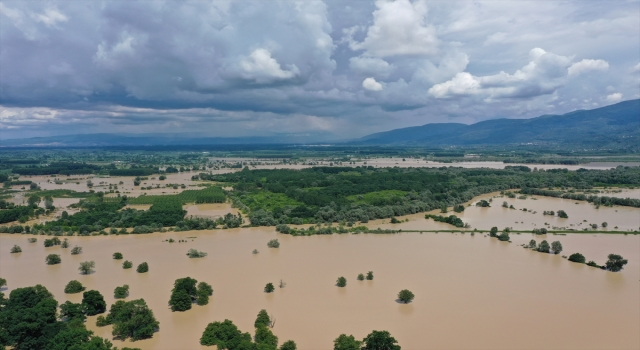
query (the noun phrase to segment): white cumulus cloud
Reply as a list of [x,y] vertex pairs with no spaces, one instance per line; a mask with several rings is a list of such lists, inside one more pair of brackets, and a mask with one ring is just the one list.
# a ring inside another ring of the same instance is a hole
[[386,61],[376,57],[352,57],[349,61],[349,65],[350,69],[360,74],[365,75],[371,75],[383,77],[386,77],[393,72],[396,68],[394,65],[390,64]]
[[614,93],[607,96],[606,99],[609,102],[618,102],[621,100],[622,100],[623,95],[620,93]]
[[283,80],[292,78],[299,74],[298,68],[293,64],[289,66],[289,70],[283,70],[277,60],[273,58],[268,50],[261,48],[253,51],[250,56],[245,58],[240,62],[241,74],[244,79],[254,80],[258,83],[270,83],[277,80]]
[[568,68],[568,72],[570,76],[573,76],[581,74],[585,72],[597,70],[602,71],[608,70],[609,66],[608,62],[600,59],[595,60],[591,59],[583,59],[582,61],[575,63]]
[[374,91],[381,91],[383,88],[382,84],[378,82],[377,82],[374,78],[370,77],[365,79],[362,83],[363,88],[367,90]]

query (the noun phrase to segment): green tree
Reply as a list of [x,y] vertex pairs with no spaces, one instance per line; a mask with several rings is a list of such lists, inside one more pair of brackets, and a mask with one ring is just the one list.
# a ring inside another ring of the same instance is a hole
[[549,253],[550,249],[550,247],[547,241],[545,240],[543,240],[538,246],[537,251],[547,253]]
[[608,223],[606,222],[604,222],[600,225],[604,228],[607,228],[608,227]]
[[41,197],[40,197],[36,195],[32,195],[28,197],[28,204],[33,207],[38,205],[41,201]]
[[95,267],[95,262],[93,261],[88,261],[84,262],[81,262],[79,268],[77,269],[81,272],[80,273],[84,275],[89,274],[92,272]]
[[580,263],[585,263],[586,259],[581,253],[574,253],[569,256],[568,260],[573,262]]
[[73,255],[77,255],[82,253],[82,247],[76,246],[75,247],[71,249],[71,254]]
[[67,238],[65,238],[61,244],[61,248],[68,248],[69,246],[69,242]]
[[186,311],[192,308],[192,298],[184,289],[180,289],[172,292],[169,302],[172,311]]
[[[200,339],[200,345],[211,346],[216,345],[220,349],[240,349],[240,344],[251,344],[252,339],[250,333],[243,333],[234,325],[232,321],[226,319],[222,322],[213,322],[208,324]],[[246,347],[246,349],[251,349],[251,347]]]
[[568,217],[567,213],[563,210],[558,210],[557,213],[559,218],[568,218]]
[[342,276],[337,279],[336,284],[339,287],[346,287],[347,281],[345,277]]
[[61,262],[61,260],[60,255],[56,254],[49,254],[45,259],[46,263],[49,265],[60,264]]
[[334,350],[360,350],[360,348],[362,344],[362,342],[357,340],[351,335],[348,336],[342,333],[339,337],[334,340]]
[[362,281],[366,278],[365,277],[364,274],[360,273],[359,275],[358,273],[357,280]]
[[528,248],[535,249],[536,249],[537,244],[535,240],[531,239],[528,245]]
[[123,263],[123,269],[128,269],[132,268],[132,262],[127,260],[124,262]]
[[129,294],[129,287],[126,283],[125,285],[116,287],[114,290],[114,298],[117,299],[121,299],[126,298]]
[[118,260],[124,259],[123,258],[123,254],[119,252],[115,252],[117,253],[113,253],[113,259]]
[[297,346],[295,342],[291,340],[289,340],[285,342],[280,346],[279,350],[297,350]]
[[74,318],[69,321],[65,322],[60,331],[48,342],[46,349],[51,350],[65,350],[69,349],[76,350],[115,350],[118,348],[113,348],[111,342],[105,339],[93,335],[92,331],[87,330],[83,322],[80,319]]
[[213,289],[210,285],[205,282],[200,282],[197,286],[196,297],[196,301],[198,305],[207,305],[209,301],[209,295],[210,297],[213,293]]
[[366,276],[366,279],[369,280],[373,280],[374,276],[373,277],[373,272],[371,271],[369,271]]
[[374,331],[366,336],[363,340],[364,345],[361,350],[401,350],[401,346],[397,345],[397,340],[391,336],[388,331]]
[[398,293],[398,298],[401,302],[406,303],[411,302],[414,298],[414,294],[410,291],[406,289],[402,290]]
[[605,264],[605,268],[610,271],[615,272],[622,270],[624,265],[628,263],[627,259],[624,259],[621,255],[613,254],[609,254],[608,256],[608,260]]
[[61,310],[60,313],[61,320],[69,321],[73,319],[78,319],[84,322],[86,318],[83,304],[79,303],[72,303],[69,300],[59,306]]
[[266,310],[262,309],[263,310],[260,310],[254,323],[254,328],[259,328],[257,327],[263,326],[267,327],[271,325],[271,319]]
[[83,293],[82,303],[85,309],[86,314],[90,316],[103,313],[106,311],[106,303],[102,294],[98,291],[94,290],[90,290]]
[[278,344],[278,337],[274,335],[270,329],[265,326],[260,326],[256,328],[255,340],[256,344],[265,345],[270,348],[276,349]]
[[269,293],[273,292],[275,288],[274,287],[273,283],[267,283],[264,289],[264,292]]
[[496,227],[492,227],[490,230],[490,237],[495,237],[497,236],[498,228]]
[[9,298],[5,303],[0,312],[0,339],[2,343],[11,346],[16,350],[29,349],[45,349],[47,344],[54,335],[60,330],[61,326],[56,317],[58,304],[51,293],[42,285],[37,285],[33,287],[17,288],[11,291]]
[[138,266],[136,271],[139,273],[145,273],[149,271],[149,267],[147,263],[148,262],[144,262],[139,265]]
[[155,332],[159,329],[159,323],[155,318],[151,309],[149,309],[144,299],[137,299],[128,302],[121,300],[116,301],[111,307],[107,317],[102,319],[103,325],[109,324],[113,324],[112,335],[118,339],[124,340],[130,338],[135,341],[136,340],[151,338]]
[[563,249],[561,242],[557,241],[555,241],[551,243],[551,248],[550,250],[552,254],[559,254]]
[[66,286],[64,290],[64,292],[68,294],[72,294],[81,292],[85,290],[85,288],[80,282],[76,280],[71,280]]
[[280,244],[278,240],[276,239],[271,239],[267,244],[268,247],[271,248],[279,248]]
[[6,286],[7,284],[7,280],[3,278],[0,278],[0,289]]
[[503,241],[509,241],[510,239],[510,237],[508,233],[506,232],[502,232],[501,234],[497,236],[498,240]]
[[22,251],[21,247],[17,245],[15,245],[11,248],[10,253],[21,253]]

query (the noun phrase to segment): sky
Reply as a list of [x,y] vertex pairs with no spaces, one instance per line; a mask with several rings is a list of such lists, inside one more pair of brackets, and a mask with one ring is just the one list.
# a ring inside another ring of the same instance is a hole
[[451,1],[393,0],[207,1],[0,1],[0,139],[91,133],[184,133],[207,136],[323,135],[342,140],[401,127],[448,122],[469,124],[493,118],[526,118],[605,106],[621,101],[640,98],[640,1]]

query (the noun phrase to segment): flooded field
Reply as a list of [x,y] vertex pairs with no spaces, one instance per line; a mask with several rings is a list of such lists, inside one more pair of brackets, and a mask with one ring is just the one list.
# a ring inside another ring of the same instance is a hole
[[[28,235],[0,235],[0,274],[8,280],[8,290],[40,283],[46,286],[59,301],[81,302],[81,295],[64,295],[63,290],[68,280],[77,279],[89,289],[100,290],[108,304],[114,303],[113,288],[127,283],[131,289],[129,300],[144,297],[160,322],[160,330],[150,339],[133,343],[114,341],[116,346],[133,346],[145,349],[198,349],[200,335],[209,322],[231,319],[244,331],[252,332],[256,313],[265,308],[277,319],[273,331],[282,341],[293,338],[301,349],[328,349],[339,334],[346,333],[361,338],[374,329],[388,329],[405,349],[480,348],[503,349],[529,349],[533,348],[628,349],[640,347],[638,332],[640,325],[640,236],[590,234],[559,236],[512,235],[513,243],[499,242],[479,234],[423,233],[339,235],[300,237],[277,234],[273,228],[243,228],[245,229],[158,233],[146,235],[70,237],[71,246],[83,246],[83,255],[74,255],[59,247],[43,248],[41,235],[36,243],[27,243]],[[579,252],[602,265],[609,253],[621,254],[630,261],[621,273],[613,273],[566,261],[563,257],[529,251],[519,247],[532,238],[562,241],[565,254]],[[167,305],[174,280],[187,276],[211,283],[215,291],[208,306],[196,306],[185,312],[171,312]],[[144,261],[149,263],[150,272],[143,274],[121,268],[121,261],[112,260],[110,255],[117,250],[136,265]],[[397,291],[406,288],[414,292],[417,298],[407,306],[395,302]],[[78,274],[79,261],[96,261],[96,272],[86,276]],[[95,317],[90,317],[86,324],[98,335],[110,338],[110,327],[95,327]],[[282,278],[287,286],[268,295],[262,291],[266,282],[277,284]],[[47,266],[44,257],[51,253],[62,254],[62,265]],[[190,260],[185,254],[190,247],[205,251],[208,257]],[[374,281],[356,281],[356,274],[374,271]],[[277,249],[268,249],[265,242],[278,237],[282,246]],[[347,277],[347,288],[334,287],[338,276]],[[7,254],[13,243],[22,246],[23,253]],[[163,243],[168,238],[187,239],[188,243]],[[252,249],[257,249],[261,252],[253,256]]]

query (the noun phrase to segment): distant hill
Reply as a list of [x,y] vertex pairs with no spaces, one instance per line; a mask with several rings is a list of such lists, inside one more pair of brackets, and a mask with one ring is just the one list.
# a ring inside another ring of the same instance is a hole
[[497,119],[484,121],[470,125],[454,123],[428,124],[422,126],[410,127],[372,134],[352,142],[352,144],[420,146],[454,146],[525,144],[582,146],[590,148],[628,148],[640,150],[640,100],[631,100],[592,110],[579,110],[562,115],[546,115],[529,119]]

